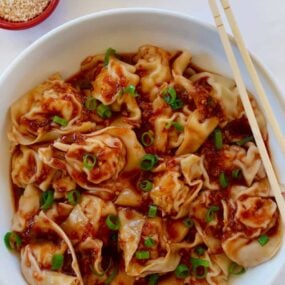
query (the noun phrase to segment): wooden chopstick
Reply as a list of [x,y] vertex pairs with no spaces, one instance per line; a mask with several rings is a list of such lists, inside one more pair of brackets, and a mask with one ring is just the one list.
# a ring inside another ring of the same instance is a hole
[[209,4],[221,39],[225,52],[233,73],[245,112],[249,121],[250,126],[258,148],[268,179],[282,218],[283,223],[285,226],[285,202],[281,193],[280,185],[279,184],[273,168],[268,154],[253,110],[250,101],[249,97],[238,66],[237,61],[234,55],[232,47],[220,15],[216,0],[209,0]]
[[248,51],[246,47],[240,31],[228,0],[220,0],[222,4],[227,19],[230,26],[238,47],[241,55],[249,73],[251,80],[260,99],[262,104],[261,104],[264,109],[264,112],[267,120],[270,124],[272,128],[282,150],[285,155],[285,140],[273,111],[265,93],[264,89],[261,82]]

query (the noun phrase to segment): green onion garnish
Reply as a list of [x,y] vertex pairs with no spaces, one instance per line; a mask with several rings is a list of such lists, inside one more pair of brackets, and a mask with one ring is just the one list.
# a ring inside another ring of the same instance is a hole
[[117,265],[112,271],[111,273],[108,277],[104,282],[105,285],[109,285],[111,283],[118,273],[119,269]]
[[83,164],[84,168],[85,168],[90,171],[91,170],[93,169],[96,164],[97,160],[96,156],[89,154],[84,154],[83,157]]
[[269,237],[266,235],[265,234],[261,235],[258,239],[258,241],[261,246],[265,246],[268,242],[269,241]]
[[236,179],[240,178],[241,172],[241,170],[237,168],[237,169],[232,170],[232,178]]
[[214,141],[215,147],[218,151],[219,150],[223,147],[223,138],[221,130],[218,127],[216,130],[215,128],[214,135]]
[[120,227],[120,222],[118,216],[110,214],[110,215],[107,216],[106,220],[106,224],[109,229],[114,230],[118,230]]
[[188,266],[184,264],[180,264],[176,267],[175,272],[175,274],[177,278],[182,279],[184,279],[190,275],[190,271]]
[[195,252],[200,256],[204,254],[206,250],[205,248],[201,246],[197,246],[195,249]]
[[185,218],[183,221],[184,226],[188,228],[189,228],[193,227],[194,223],[192,219],[188,218]]
[[88,96],[85,102],[85,106],[89,111],[93,111],[96,110],[97,104],[97,102],[95,98],[91,96]]
[[105,119],[110,118],[112,116],[112,112],[109,106],[103,104],[99,104],[101,105],[97,106],[96,111],[99,116]]
[[22,239],[21,238],[17,233],[13,232],[7,232],[4,237],[4,241],[5,245],[8,250],[19,250],[22,243]]
[[130,85],[127,87],[122,89],[122,93],[125,94],[129,94],[133,96],[133,97],[137,97],[138,95],[137,91],[136,93],[136,87],[134,85]]
[[66,126],[68,125],[68,121],[65,119],[61,117],[57,116],[53,116],[52,121],[53,119],[53,122],[57,124],[62,126]]
[[148,217],[154,218],[154,216],[155,218],[157,214],[157,210],[158,210],[156,205],[149,205],[148,213]]
[[217,206],[211,206],[207,211],[205,220],[206,220],[207,223],[209,223],[214,220],[215,217],[215,213],[219,211],[221,209]]
[[234,262],[232,262],[229,267],[228,270],[229,275],[240,275],[246,272],[245,268]]
[[61,254],[54,254],[52,258],[51,265],[51,269],[54,270],[58,270],[62,267],[64,260],[64,256]]
[[[207,274],[208,273],[209,261],[197,258],[190,257],[190,261],[192,265],[192,269],[194,276],[198,279],[200,279],[205,278],[205,277]],[[201,270],[198,271],[199,267],[203,267],[203,270],[204,268],[202,275],[200,272]]]
[[183,103],[181,99],[177,98],[177,95],[175,89],[172,87],[168,87],[163,93],[164,97],[163,97],[165,102],[170,105],[172,109],[177,110],[183,107],[184,104]]
[[54,199],[54,191],[52,190],[47,190],[49,191],[42,192],[41,195],[40,201],[41,209],[46,210],[48,210],[53,205]]
[[242,146],[251,141],[254,141],[254,137],[253,136],[250,136],[246,137],[234,143],[240,146]]
[[148,132],[144,132],[141,137],[141,141],[143,145],[147,147],[152,145],[154,141],[154,137],[152,132],[150,131],[146,131]]
[[149,259],[150,257],[150,253],[149,251],[141,250],[142,251],[137,251],[135,254],[136,259],[140,260]]
[[222,188],[227,188],[228,186],[228,180],[224,172],[221,172],[219,176],[219,183]]
[[81,195],[79,191],[77,190],[73,190],[69,192],[68,191],[67,196],[68,201],[71,205],[75,205],[79,203]]
[[147,192],[151,191],[153,187],[153,183],[149,180],[142,180],[141,182],[140,180],[139,187],[142,191]]
[[165,127],[167,129],[168,129],[173,126],[177,131],[182,132],[184,129],[183,125],[177,122],[170,122],[166,124]]
[[144,240],[144,245],[147,247],[153,247],[155,244],[155,240],[154,242],[153,238],[149,237]]
[[116,54],[116,50],[112,48],[108,48],[105,54],[104,63],[105,68],[108,64],[109,64],[110,56],[114,56]]
[[154,166],[155,166],[158,161],[158,159],[156,155],[151,154],[147,154],[145,155],[144,155],[141,161],[140,166],[142,170],[148,171],[152,170]]
[[151,274],[150,276],[149,274],[148,281],[148,285],[156,285],[158,281],[159,277],[159,275],[157,274]]

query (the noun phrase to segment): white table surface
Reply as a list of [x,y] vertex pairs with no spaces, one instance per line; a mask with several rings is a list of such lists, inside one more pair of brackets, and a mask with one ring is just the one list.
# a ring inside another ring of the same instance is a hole
[[[0,29],[0,75],[14,58],[22,51],[37,39],[54,28],[74,18],[94,12],[115,8],[134,7],[150,7],[168,9],[174,11],[178,11],[189,14],[196,18],[213,24],[213,20],[206,0],[60,0],[58,7],[48,19],[36,27],[27,30],[17,31],[12,31]],[[250,51],[257,55],[265,65],[273,74],[284,95],[285,92],[285,0],[230,0],[243,35]]]

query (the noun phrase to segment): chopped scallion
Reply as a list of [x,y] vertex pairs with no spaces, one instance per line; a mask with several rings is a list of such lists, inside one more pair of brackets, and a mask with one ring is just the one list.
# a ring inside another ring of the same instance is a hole
[[95,156],[91,154],[84,154],[83,157],[83,164],[84,168],[85,168],[90,171],[91,170],[93,169],[96,164],[97,160],[96,156]]
[[91,96],[88,96],[85,102],[85,106],[89,111],[93,111],[96,110],[97,104],[97,102],[95,98]]
[[177,278],[182,279],[184,279],[190,275],[190,271],[189,267],[185,264],[180,264],[176,267],[175,272],[175,274]]
[[102,118],[106,119],[111,118],[112,114],[112,112],[109,106],[103,104],[99,104],[101,105],[97,106],[96,111],[98,115]]
[[139,182],[139,187],[142,191],[147,192],[151,191],[153,186],[153,185],[151,181],[146,179],[147,180],[141,180],[143,181]]
[[21,246],[22,242],[22,240],[21,238],[17,233],[13,232],[7,232],[4,237],[4,242],[7,249],[12,250],[19,250]]
[[222,171],[219,176],[219,183],[222,188],[227,188],[228,186],[228,180],[226,174]]
[[240,275],[246,272],[245,268],[238,264],[234,262],[232,262],[229,267],[228,270],[229,275]]
[[141,161],[140,166],[142,170],[148,171],[152,170],[158,161],[158,159],[156,155],[151,154],[147,154],[145,155],[144,155]]
[[254,137],[253,136],[250,136],[246,137],[236,142],[235,143],[240,146],[242,146],[251,141],[254,141]]
[[51,265],[51,269],[54,270],[58,270],[63,266],[64,260],[64,256],[61,254],[54,254],[52,257]]
[[54,199],[54,191],[52,190],[48,190],[46,191],[41,193],[40,203],[42,211],[43,210],[48,210],[53,205]]
[[149,251],[141,250],[142,251],[137,251],[135,254],[136,259],[141,260],[149,259],[150,257],[150,253]]
[[221,209],[217,206],[211,206],[207,211],[205,220],[206,220],[207,223],[209,223],[214,220],[215,217],[215,213],[219,211]]
[[183,221],[184,226],[188,228],[189,228],[193,227],[194,223],[192,219],[188,218],[185,218]]
[[218,151],[219,150],[223,147],[223,138],[221,130],[218,127],[216,130],[215,128],[214,135],[214,141],[215,147]]
[[156,205],[150,205],[148,211],[148,217],[149,217],[153,218],[156,217],[157,213],[157,209],[158,210]]
[[79,203],[81,195],[79,191],[77,190],[73,190],[69,192],[68,191],[67,196],[68,201],[71,205],[75,205]]
[[144,245],[147,247],[153,247],[155,244],[155,240],[154,242],[153,238],[149,237],[144,240]]
[[109,229],[114,230],[114,231],[119,229],[120,227],[120,222],[118,216],[110,214],[110,215],[107,216],[106,220],[106,224]]
[[66,126],[68,125],[68,121],[65,119],[61,117],[57,116],[53,116],[52,121],[53,119],[53,122],[57,124],[62,126]]
[[110,57],[115,55],[116,54],[116,50],[112,48],[108,48],[105,54],[104,63],[105,68],[109,63],[110,59]]
[[268,242],[269,241],[269,237],[267,235],[263,234],[259,236],[258,241],[261,246],[265,246]]
[[141,141],[143,145],[147,147],[152,145],[154,141],[154,137],[152,132],[150,131],[146,131],[148,132],[144,132],[141,137]]

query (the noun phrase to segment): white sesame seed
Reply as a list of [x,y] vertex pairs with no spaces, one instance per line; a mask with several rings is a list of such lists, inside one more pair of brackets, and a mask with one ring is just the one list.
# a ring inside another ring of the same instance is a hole
[[47,6],[49,4],[50,0],[0,0],[0,18],[13,22],[24,22],[29,20],[37,16],[42,13]]

